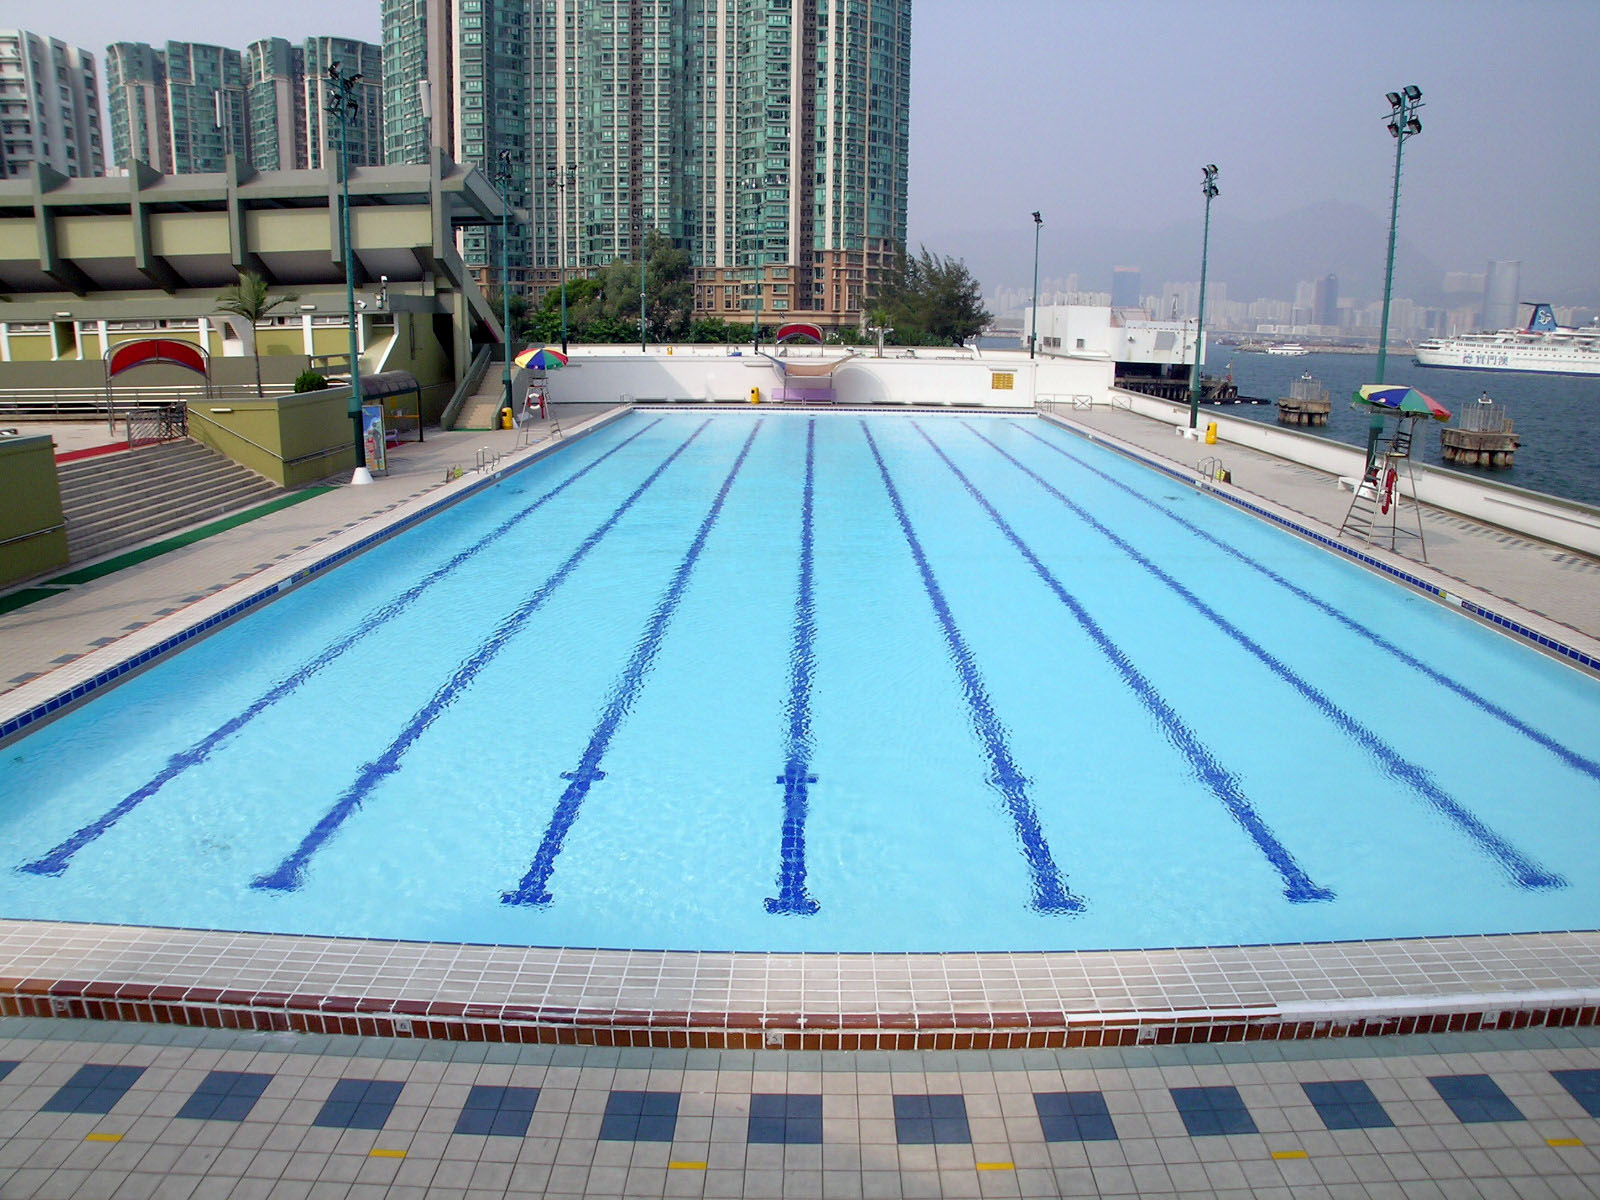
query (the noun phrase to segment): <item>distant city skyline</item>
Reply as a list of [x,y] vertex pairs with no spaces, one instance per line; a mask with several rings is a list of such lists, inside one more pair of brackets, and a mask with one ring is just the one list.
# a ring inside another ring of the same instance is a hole
[[[1193,225],[1193,257],[1198,258],[1201,164],[1220,164],[1211,264],[1220,279],[1254,270],[1252,228],[1327,203],[1355,206],[1387,225],[1394,146],[1384,130],[1385,92],[1413,82],[1424,90],[1423,132],[1406,147],[1400,221],[1402,241],[1443,272],[1483,272],[1489,260],[1521,260],[1523,290],[1561,298],[1600,291],[1600,225],[1593,218],[1600,162],[1577,132],[1600,123],[1600,84],[1589,61],[1600,38],[1600,6],[1586,0],[1554,0],[1536,5],[1466,0],[1446,6],[1414,0],[1349,0],[1339,5],[1221,0],[1202,6],[1163,0],[1137,5],[1010,0],[979,21],[961,0],[916,0],[913,13],[909,245],[965,260],[986,289],[1024,282],[1031,270],[1033,208],[1044,211],[1041,268],[1056,276],[1095,268],[1086,251],[1108,230],[1153,241]],[[343,35],[376,42],[380,32],[378,0],[338,7],[293,0],[260,10],[174,0],[108,9],[90,0],[61,0],[24,27],[82,46],[103,62],[105,46],[119,40],[212,42],[239,48],[264,36]],[[1382,270],[1382,242],[1349,261],[1318,262],[1304,277],[1332,273],[1356,280]]]

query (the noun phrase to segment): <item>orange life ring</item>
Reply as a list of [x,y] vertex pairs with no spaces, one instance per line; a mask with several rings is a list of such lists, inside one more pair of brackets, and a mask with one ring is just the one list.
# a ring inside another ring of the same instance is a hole
[[1392,506],[1397,480],[1397,471],[1391,466],[1384,475],[1384,486],[1380,512],[1387,514]]

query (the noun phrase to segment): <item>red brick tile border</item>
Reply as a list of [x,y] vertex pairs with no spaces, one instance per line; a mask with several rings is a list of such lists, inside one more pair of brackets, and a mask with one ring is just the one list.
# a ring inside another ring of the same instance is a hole
[[1285,1009],[1129,1013],[1007,1012],[790,1013],[594,1010],[528,1005],[409,1000],[76,980],[0,978],[0,1015],[143,1022],[227,1029],[484,1042],[724,1049],[836,1050],[939,1050],[1103,1047],[1379,1036],[1600,1025],[1600,1003],[1549,1007],[1506,1007],[1485,996],[1467,1007],[1440,1005],[1434,1010],[1383,1016],[1385,1008],[1426,1006],[1426,1001],[1371,1002],[1372,1013],[1299,1019]]

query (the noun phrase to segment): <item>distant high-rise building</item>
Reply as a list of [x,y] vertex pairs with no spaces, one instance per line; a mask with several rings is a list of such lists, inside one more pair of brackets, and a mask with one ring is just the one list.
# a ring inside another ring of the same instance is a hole
[[100,123],[100,94],[93,55],[77,47],[21,29],[0,29],[0,178],[28,176],[36,163],[67,176],[95,176],[104,174],[105,162]]
[[258,170],[304,169],[309,165],[306,149],[306,74],[303,50],[280,38],[270,38],[251,43],[245,50],[251,160]]
[[1339,290],[1337,276],[1331,273],[1315,281],[1313,291],[1312,314],[1312,324],[1323,326],[1337,326],[1339,322],[1338,295]]
[[[767,321],[798,312],[859,316],[868,284],[904,244],[909,113],[910,0],[658,0],[622,6],[611,0],[383,0],[387,93],[386,145],[391,155],[418,156],[430,141],[460,160],[488,166],[501,150],[511,150],[515,196],[530,206],[531,222],[512,233],[512,283],[553,284],[562,265],[585,272],[636,253],[655,234],[688,251],[698,271],[697,308],[748,320],[758,305]],[[463,238],[464,252],[491,277],[499,272],[492,228]]]
[[143,43],[119,43],[108,47],[108,74],[114,163],[123,167],[137,158],[169,174],[223,171],[228,154],[261,170],[322,167],[330,135],[323,130],[324,80],[328,63],[337,61],[348,76],[361,72],[358,116],[350,131],[350,158],[354,165],[382,162],[382,68],[377,46],[342,38],[314,37],[297,47],[280,38],[262,39],[242,51],[197,43],[169,42],[160,50]]
[[1510,329],[1516,324],[1519,306],[1520,272],[1520,261],[1491,261],[1488,265],[1485,287],[1482,327],[1487,330]]
[[1112,279],[1111,300],[1112,307],[1140,307],[1141,273],[1138,267],[1114,267]]

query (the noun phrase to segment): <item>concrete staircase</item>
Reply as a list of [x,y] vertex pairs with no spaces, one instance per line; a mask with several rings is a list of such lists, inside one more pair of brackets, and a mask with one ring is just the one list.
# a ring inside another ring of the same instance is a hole
[[496,421],[505,391],[503,363],[491,363],[476,392],[463,403],[453,427],[458,430],[484,430],[498,428]]
[[70,561],[74,563],[96,558],[270,499],[284,493],[274,483],[197,442],[185,439],[60,465],[58,469],[67,530]]

